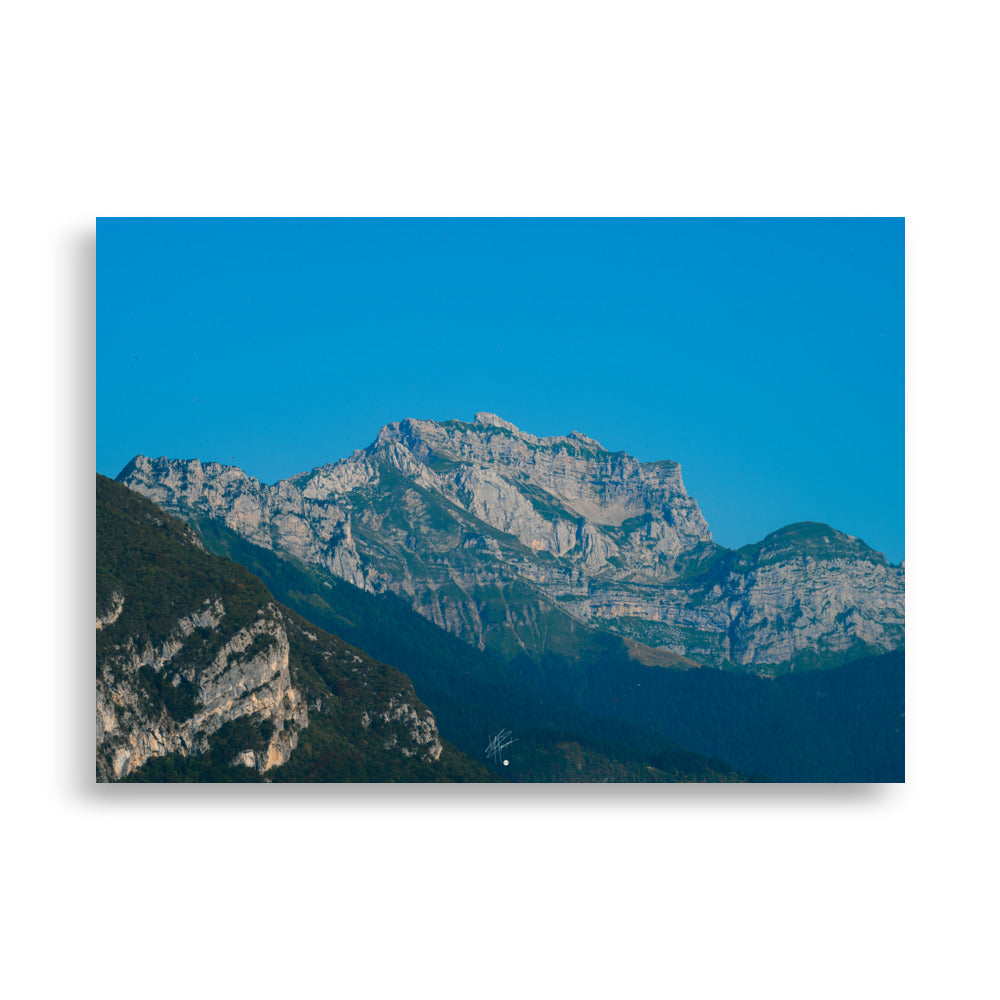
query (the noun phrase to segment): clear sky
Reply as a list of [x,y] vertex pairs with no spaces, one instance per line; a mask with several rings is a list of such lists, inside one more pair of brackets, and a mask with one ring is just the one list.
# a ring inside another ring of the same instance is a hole
[[97,471],[114,477],[135,454],[222,461],[269,483],[339,458],[372,442],[382,424],[407,417],[466,420],[486,409],[539,436],[582,432],[644,461],[668,458],[680,462],[688,492],[696,497],[718,543],[737,548],[795,520],[824,521],[864,540],[896,562],[903,558],[904,448],[904,225],[902,219],[502,219],[186,220],[98,219]]

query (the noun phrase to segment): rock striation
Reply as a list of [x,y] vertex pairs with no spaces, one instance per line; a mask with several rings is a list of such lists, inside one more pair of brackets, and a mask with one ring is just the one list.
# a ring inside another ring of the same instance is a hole
[[369,448],[270,486],[238,469],[216,463],[137,456],[118,478],[159,505],[191,521],[215,520],[250,542],[329,573],[373,593],[395,592],[433,622],[478,646],[510,656],[570,652],[578,627],[595,628],[705,663],[773,673],[818,657],[897,648],[903,641],[904,573],[862,542],[825,525],[793,525],[735,553],[715,544],[695,499],[688,496],[676,461],[642,463],[624,452],[612,452],[581,432],[555,437],[536,437],[494,414],[481,412],[470,422],[407,419],[384,426]]

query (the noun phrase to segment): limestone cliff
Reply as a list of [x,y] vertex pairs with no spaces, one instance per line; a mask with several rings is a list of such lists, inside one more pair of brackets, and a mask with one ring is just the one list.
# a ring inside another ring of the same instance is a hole
[[[202,612],[179,618],[175,629],[159,644],[146,641],[140,646],[131,634],[98,664],[97,711],[98,777],[104,780],[124,778],[151,759],[176,752],[182,756],[206,754],[210,751],[210,738],[228,722],[246,718],[264,730],[258,746],[241,748],[238,761],[263,773],[286,762],[297,744],[298,730],[308,725],[308,714],[299,690],[292,685],[289,672],[289,642],[281,617],[272,603],[267,605],[258,619],[234,632],[210,658],[206,655],[226,613],[222,599],[206,601]],[[163,697],[163,685],[170,687],[167,697]]]
[[185,519],[216,519],[249,541],[319,568],[374,593],[390,590],[406,598],[422,615],[479,647],[511,654],[559,651],[577,622],[708,663],[737,665],[767,674],[778,665],[855,648],[886,650],[899,646],[903,635],[903,571],[855,539],[822,525],[819,536],[787,529],[737,554],[716,546],[696,502],[685,490],[679,465],[671,460],[644,464],[623,452],[610,452],[582,433],[539,438],[490,413],[478,413],[472,422],[408,419],[385,426],[368,449],[270,486],[218,463],[137,456],[118,478]]

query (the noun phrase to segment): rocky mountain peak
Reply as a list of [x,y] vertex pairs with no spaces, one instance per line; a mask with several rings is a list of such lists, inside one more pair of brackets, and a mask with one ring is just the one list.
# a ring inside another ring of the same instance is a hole
[[794,556],[802,559],[823,560],[850,559],[888,565],[884,556],[872,549],[862,540],[840,531],[825,523],[806,521],[787,525],[767,535],[762,541],[742,548],[740,553],[754,558],[759,561],[772,560]]
[[578,442],[585,445],[602,451],[606,451],[598,441],[578,431],[574,430],[568,436],[569,440]]
[[496,414],[488,412],[483,411],[475,413],[473,423],[499,427],[507,430],[516,435],[521,436],[521,431],[514,424],[501,418]]

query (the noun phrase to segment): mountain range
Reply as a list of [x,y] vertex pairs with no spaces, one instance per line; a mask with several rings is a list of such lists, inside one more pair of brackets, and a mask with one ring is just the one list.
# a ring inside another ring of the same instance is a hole
[[97,477],[97,776],[100,781],[164,782],[503,781],[501,760],[485,764],[484,744],[503,729],[499,717],[517,720],[514,781],[741,781],[747,779],[723,763],[684,750],[655,733],[589,716],[522,678],[513,686],[501,667],[402,606],[388,606],[344,583],[335,602],[341,614],[319,615],[414,668],[449,717],[450,725],[474,754],[471,758],[441,737],[434,715],[417,695],[409,677],[278,603],[259,578],[233,560],[209,553],[195,531],[125,486]]
[[637,661],[651,664],[708,665],[773,676],[804,666],[830,665],[900,647],[904,631],[904,571],[861,541],[826,525],[808,522],[781,527],[758,543],[733,551],[716,544],[695,500],[687,494],[676,461],[641,463],[624,452],[610,452],[584,434],[539,438],[490,413],[478,413],[472,423],[408,419],[385,426],[368,449],[268,486],[238,469],[216,463],[137,456],[118,479],[183,518],[217,521],[254,544],[324,570],[371,593],[394,592],[432,622],[478,647],[506,657],[575,654],[593,631],[619,636]]
[[[903,780],[903,571],[859,540],[815,521],[789,525],[738,551],[717,546],[674,461],[641,463],[582,434],[539,438],[490,413],[478,413],[472,422],[407,420],[385,426],[370,447],[270,486],[220,463],[136,456],[117,478],[156,505],[116,533],[124,539],[156,518],[175,525],[198,556],[250,572],[261,597],[252,621],[219,614],[219,588],[186,602],[172,601],[154,638],[144,617],[121,634],[109,661],[108,637],[148,582],[150,555],[135,559],[114,587],[98,585],[99,679],[106,672],[98,713],[99,771],[111,779],[230,780],[252,773],[264,780],[722,781],[727,780],[856,781]],[[289,649],[287,677],[236,652],[232,689],[260,690],[268,669],[271,708],[252,711],[234,696],[218,753],[203,723],[213,695],[204,667],[175,671],[169,664],[211,660],[239,634],[239,623],[272,633],[272,647]],[[312,677],[308,694],[294,679],[306,676],[295,649],[359,656],[366,669],[391,672],[396,693],[372,707],[338,703],[338,678]],[[438,768],[401,732],[393,745],[416,751],[386,758],[388,739],[373,745],[359,719],[385,718],[388,703],[407,705],[409,725],[445,748]],[[490,736],[508,729],[515,736],[505,764],[483,753]],[[138,684],[159,708],[135,715]],[[311,701],[341,714],[301,718]],[[253,741],[239,718],[264,726]],[[350,770],[342,753],[352,744],[360,749]],[[203,653],[187,648],[189,634],[203,637]],[[113,687],[123,668],[131,678],[125,689]],[[315,741],[341,749],[322,757]]]

